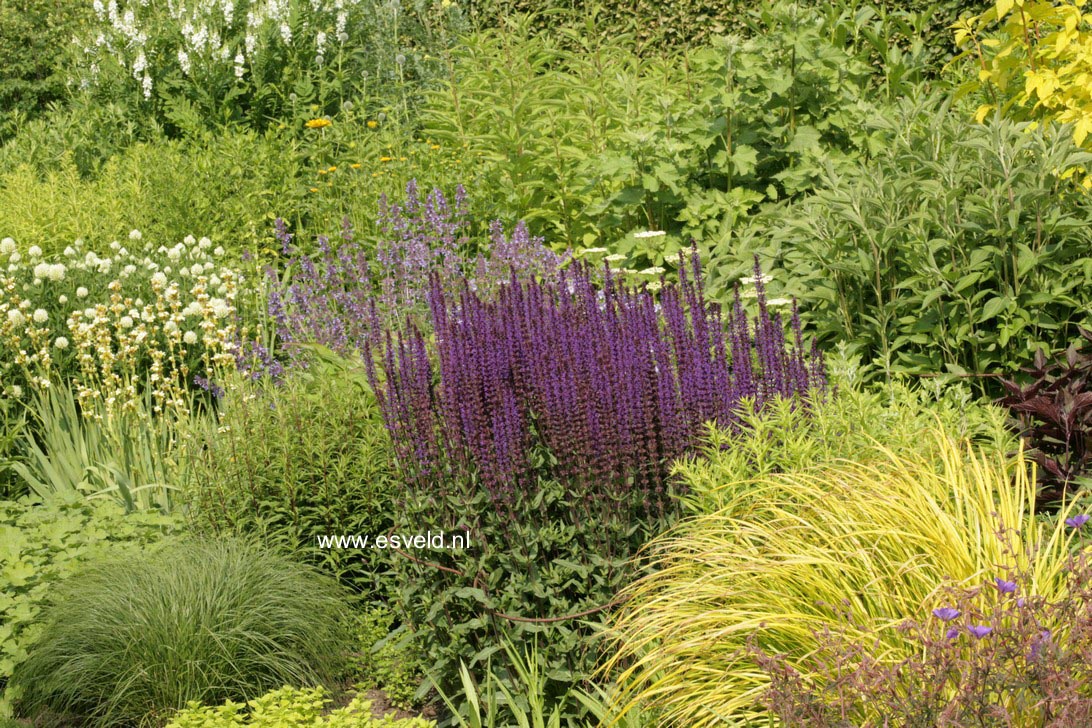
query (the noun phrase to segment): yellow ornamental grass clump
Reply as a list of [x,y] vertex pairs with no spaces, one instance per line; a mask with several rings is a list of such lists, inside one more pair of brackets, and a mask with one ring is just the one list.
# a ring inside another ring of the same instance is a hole
[[954,26],[957,42],[965,51],[957,58],[972,58],[977,65],[977,74],[962,87],[962,93],[985,88],[991,101],[978,107],[976,118],[980,122],[996,108],[1007,115],[1072,124],[1075,142],[1082,146],[1092,131],[1092,15],[1083,11],[1088,0],[998,0],[982,15],[962,20]]
[[[1034,517],[1034,482],[1022,454],[1013,459],[995,450],[976,450],[937,429],[931,436],[939,446],[908,455],[876,446],[876,458],[842,462],[822,469],[757,477],[749,488],[729,488],[735,495],[718,511],[691,519],[650,545],[654,571],[626,589],[624,605],[612,626],[619,648],[607,669],[620,669],[621,708],[661,710],[663,726],[764,725],[770,720],[760,702],[769,680],[751,657],[749,646],[784,655],[799,666],[818,648],[817,631],[849,628],[847,637],[878,645],[873,658],[898,660],[909,656],[915,648],[909,636],[894,628],[909,619],[940,627],[930,610],[943,606],[946,585],[979,586],[1016,569],[1027,573],[1026,592],[1053,599],[1065,590],[1064,570],[1073,537],[1059,519],[1056,527]],[[983,589],[983,606],[998,598],[997,590]]]

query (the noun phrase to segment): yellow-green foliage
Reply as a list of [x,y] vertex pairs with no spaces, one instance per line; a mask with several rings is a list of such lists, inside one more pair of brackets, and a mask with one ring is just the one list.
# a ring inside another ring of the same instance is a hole
[[[936,448],[900,452],[881,447],[871,456],[814,470],[762,476],[737,489],[721,510],[687,521],[650,546],[655,570],[623,592],[627,602],[614,622],[619,642],[612,667],[621,667],[622,703],[663,710],[665,726],[751,725],[766,716],[759,700],[768,680],[747,654],[748,639],[767,653],[784,653],[791,661],[804,659],[818,644],[814,633],[850,622],[849,638],[877,639],[876,658],[904,658],[913,647],[907,636],[893,627],[910,618],[929,622],[931,609],[939,607],[946,579],[975,586],[1015,569],[1027,570],[1028,590],[1052,600],[1064,590],[1063,568],[1072,539],[1060,521],[1051,526],[1033,515],[1034,486],[1022,455],[1012,459],[995,449],[976,450],[936,429],[920,432],[920,439],[936,439]],[[997,535],[1006,528],[1011,552]],[[996,590],[983,590],[981,599],[996,598]]]
[[211,707],[192,702],[169,722],[166,728],[230,728],[236,726],[259,728],[435,728],[435,723],[422,718],[398,719],[389,714],[379,719],[372,717],[371,702],[357,696],[346,707],[327,711],[330,700],[323,688],[301,689],[285,687],[250,701],[245,705],[229,701],[223,705]]
[[972,57],[978,64],[977,76],[964,85],[964,91],[986,88],[992,101],[979,107],[976,116],[979,121],[995,109],[1028,117],[1073,124],[1073,136],[1078,145],[1083,144],[1092,131],[1092,15],[1081,12],[1088,0],[996,0],[992,7],[982,14],[956,23],[956,40],[965,50],[961,57]]

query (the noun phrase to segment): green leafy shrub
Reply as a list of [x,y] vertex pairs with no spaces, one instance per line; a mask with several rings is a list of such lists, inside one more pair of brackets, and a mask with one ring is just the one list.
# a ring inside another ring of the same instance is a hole
[[727,241],[709,247],[711,285],[726,300],[739,276],[748,275],[753,253],[761,254],[771,296],[797,296],[807,327],[813,327],[821,342],[845,340],[878,375],[1009,372],[1029,363],[1036,349],[1061,350],[1077,336],[1077,325],[1092,325],[1092,259],[1087,254],[1092,237],[1092,200],[1061,172],[1091,158],[1066,137],[1003,120],[969,126],[942,94],[909,101],[869,122],[890,140],[867,163],[826,173],[824,185],[813,195],[790,206],[773,209]]
[[871,455],[818,468],[755,477],[738,484],[719,510],[687,520],[650,546],[651,572],[623,590],[626,601],[612,625],[619,648],[608,665],[621,669],[619,705],[663,710],[662,726],[703,726],[764,723],[769,718],[760,699],[769,679],[755,663],[752,648],[783,656],[809,679],[831,688],[840,676],[838,665],[809,663],[822,633],[847,625],[847,638],[875,643],[874,654],[895,662],[919,652],[920,646],[894,626],[947,605],[947,586],[991,585],[977,593],[975,602],[981,611],[1005,595],[993,579],[1020,573],[1029,592],[1051,603],[1064,595],[1069,585],[1065,569],[1075,542],[1071,504],[1054,523],[1037,517],[1029,461],[989,447],[975,448],[936,427],[917,433],[925,446],[900,451],[878,445]]
[[[732,32],[748,32],[750,15],[756,11],[756,4],[737,0],[566,0],[465,0],[466,13],[478,27],[493,27],[514,13],[538,13],[536,27],[552,32],[565,17],[574,14],[593,16],[596,21],[591,31],[603,38],[631,32],[641,45],[676,47],[683,45],[700,45],[712,36]],[[879,0],[874,3],[850,2],[827,3],[807,2],[803,5],[847,13],[878,12],[894,16],[919,15],[931,62],[936,66],[951,54],[953,47],[948,28],[962,13],[980,11],[989,3],[984,0],[942,0],[934,4],[923,0]]]
[[0,149],[0,195],[0,232],[26,246],[37,245],[48,253],[58,252],[80,238],[96,248],[124,238],[135,227],[148,239],[171,245],[191,235],[208,237],[235,257],[245,250],[279,255],[280,247],[273,239],[273,220],[281,214],[289,218],[300,239],[336,230],[347,215],[361,238],[373,237],[379,196],[397,197],[408,179],[449,189],[466,177],[472,191],[479,187],[461,148],[437,145],[391,118],[381,121],[356,110],[341,113],[331,126],[297,135],[295,129],[274,129],[260,134],[245,130],[226,130],[173,141],[155,133],[142,140],[126,138],[103,143],[97,125],[70,128],[34,128]]
[[329,684],[344,671],[348,643],[342,592],[334,581],[297,562],[235,539],[212,542],[187,541],[169,544],[157,551],[106,558],[71,576],[55,594],[55,600],[43,616],[44,628],[11,679],[23,692],[18,707],[29,716],[51,713],[77,718],[98,726],[143,724],[160,720],[193,700],[218,702],[243,699],[286,684]]
[[58,585],[86,564],[111,554],[132,555],[157,548],[163,538],[181,531],[179,520],[156,512],[125,513],[117,504],[106,502],[89,503],[80,497],[42,505],[25,502],[0,501],[0,601],[0,718],[11,715],[12,704],[21,694],[21,690],[8,684],[12,672],[26,660],[29,647],[41,633],[40,613],[56,600]]
[[0,143],[10,137],[25,118],[40,115],[50,103],[61,101],[66,94],[64,61],[68,56],[61,50],[70,44],[74,35],[81,32],[92,16],[91,7],[84,3],[49,0],[5,0],[0,6],[0,68],[5,69],[0,81]]
[[645,248],[624,251],[634,266],[670,263],[679,247],[693,238],[721,238],[758,203],[810,191],[826,163],[841,168],[871,148],[873,140],[864,123],[874,112],[866,94],[874,76],[866,53],[856,46],[854,18],[830,17],[792,5],[779,4],[761,12],[762,33],[749,40],[720,39],[714,45],[669,56],[640,58],[624,37],[602,40],[573,28],[565,31],[575,50],[549,35],[532,36],[527,21],[473,36],[453,56],[452,74],[445,88],[431,93],[422,114],[425,133],[447,146],[465,147],[470,159],[480,158],[482,186],[493,191],[493,206],[486,217],[524,219],[553,244],[577,247],[608,243],[634,230],[665,230],[670,236]]
[[370,702],[359,697],[353,699],[344,707],[328,710],[330,699],[322,688],[300,689],[285,687],[249,701],[245,706],[230,701],[222,705],[213,707],[194,702],[178,712],[167,724],[167,728],[231,728],[235,726],[248,726],[276,728],[433,728],[436,723],[420,718],[398,719],[389,716],[379,719],[372,717]]
[[29,159],[15,158],[13,168],[0,174],[0,230],[26,246],[37,245],[48,253],[58,253],[79,238],[96,247],[126,237],[131,229],[140,229],[147,239],[172,245],[191,235],[206,236],[232,251],[257,248],[271,238],[272,211],[297,207],[306,191],[300,189],[302,171],[294,143],[280,136],[240,131],[171,142],[162,138],[131,144],[101,165],[86,159],[84,170],[72,151],[80,149],[81,131],[67,137],[42,141],[53,153],[22,150]]
[[361,651],[353,657],[352,672],[355,679],[354,688],[363,691],[380,688],[392,706],[405,710],[415,709],[422,701],[417,695],[424,680],[424,665],[413,639],[413,633],[403,627],[395,627],[395,614],[389,607],[384,606],[371,608],[358,614],[356,631]]
[[[960,88],[961,93],[977,92],[984,101],[974,115],[978,122],[995,110],[1007,118],[1049,120],[1069,124],[1076,144],[1083,146],[1092,129],[1092,99],[1086,81],[1092,62],[1092,49],[1088,37],[1088,17],[1081,12],[1084,1],[1028,0],[996,0],[982,13],[957,23],[955,38],[965,50],[960,56],[968,67],[967,79]],[[1085,187],[1092,187],[1092,180],[1085,178]]]
[[384,534],[391,528],[397,482],[392,474],[390,441],[371,393],[345,371],[323,370],[317,361],[306,371],[294,370],[278,384],[265,381],[230,389],[218,403],[218,420],[191,434],[190,441],[195,445],[185,485],[185,496],[197,525],[219,533],[235,532],[289,549],[302,560],[321,567],[369,598],[382,598],[388,590],[387,581],[376,574],[383,570],[382,552],[325,546],[319,542],[325,537]]
[[137,119],[149,118],[172,134],[185,134],[230,123],[242,123],[257,131],[284,121],[299,129],[306,120],[331,116],[357,102],[380,108],[379,98],[399,101],[405,112],[407,85],[439,74],[441,55],[461,17],[454,3],[386,3],[373,0],[288,0],[284,2],[245,0],[230,5],[208,0],[193,0],[165,5],[123,1],[94,4],[94,17],[78,43],[75,77],[91,102],[112,101],[126,105]]

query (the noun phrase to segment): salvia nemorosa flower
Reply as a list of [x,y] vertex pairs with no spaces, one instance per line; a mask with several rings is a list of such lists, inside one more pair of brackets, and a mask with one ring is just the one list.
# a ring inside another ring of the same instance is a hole
[[959,610],[952,607],[943,607],[932,610],[933,615],[939,619],[946,622],[957,618],[961,613]]
[[[658,298],[646,288],[628,288],[606,269],[601,273],[580,262],[549,278],[518,275],[514,268],[491,300],[470,289],[466,281],[456,293],[439,274],[433,274],[429,297],[431,328],[435,335],[434,355],[416,328],[401,336],[389,331],[367,360],[379,365],[370,372],[387,423],[400,454],[399,461],[417,469],[407,477],[419,487],[430,487],[439,472],[479,479],[496,501],[507,501],[545,475],[587,485],[595,492],[587,497],[608,499],[638,489],[656,509],[666,503],[666,481],[671,462],[697,442],[706,421],[733,428],[741,398],[750,397],[759,408],[772,398],[801,395],[823,385],[821,358],[806,355],[796,315],[791,322],[792,344],[779,317],[768,312],[760,293],[758,322],[752,325],[738,300],[726,320],[719,306],[706,300],[696,252],[688,265],[681,259],[678,286],[664,286]],[[547,467],[531,456],[541,445],[553,456]]]

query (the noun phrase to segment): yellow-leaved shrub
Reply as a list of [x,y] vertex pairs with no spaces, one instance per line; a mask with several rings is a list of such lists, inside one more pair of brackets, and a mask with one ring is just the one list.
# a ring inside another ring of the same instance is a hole
[[964,51],[958,58],[973,59],[978,70],[961,88],[962,93],[984,89],[990,101],[978,107],[975,120],[981,121],[994,110],[1000,110],[1003,114],[1036,121],[1047,120],[1071,124],[1075,142],[1082,146],[1092,131],[1092,12],[1084,12],[1088,0],[997,0],[985,13],[961,20],[953,26],[957,43]]

